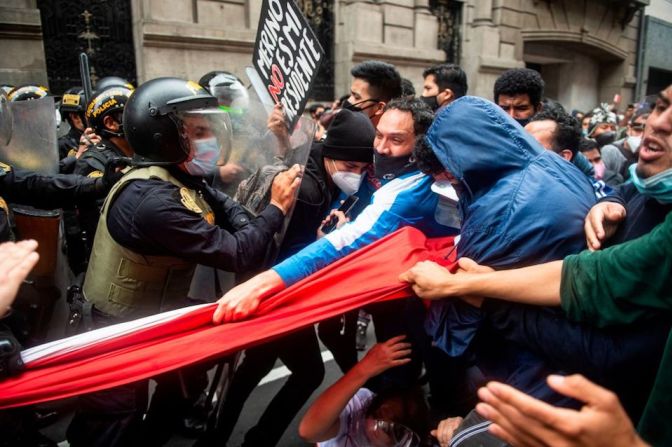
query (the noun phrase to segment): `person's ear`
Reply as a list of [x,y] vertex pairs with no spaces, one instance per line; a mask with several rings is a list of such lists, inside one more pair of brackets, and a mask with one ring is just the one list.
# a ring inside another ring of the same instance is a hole
[[560,157],[561,156],[566,160],[571,162],[573,155],[571,151],[567,149],[565,149],[559,152]]
[[[451,102],[455,99],[455,95],[453,91],[451,89],[447,88],[440,92],[439,91],[439,95],[443,94],[444,95],[442,100],[438,101],[439,105],[443,105]],[[439,99],[437,94],[437,100]]]
[[375,110],[374,116],[377,115],[381,115],[383,114],[386,103],[381,101],[377,103],[375,107],[376,107],[376,112]]

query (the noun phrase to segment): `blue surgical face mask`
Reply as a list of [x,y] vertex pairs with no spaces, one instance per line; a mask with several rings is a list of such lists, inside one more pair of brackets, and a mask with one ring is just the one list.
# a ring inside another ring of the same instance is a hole
[[666,170],[648,178],[641,178],[637,175],[635,163],[629,167],[632,182],[640,193],[647,196],[656,199],[659,203],[668,204],[672,203],[672,168]]
[[188,173],[195,176],[204,176],[210,174],[216,167],[220,157],[220,148],[216,137],[206,139],[194,140],[192,143],[195,149],[195,153],[193,159],[184,164]]

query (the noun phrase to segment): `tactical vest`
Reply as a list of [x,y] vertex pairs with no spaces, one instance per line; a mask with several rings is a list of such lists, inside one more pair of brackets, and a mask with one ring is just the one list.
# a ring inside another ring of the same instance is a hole
[[120,245],[111,237],[107,227],[107,213],[110,205],[121,190],[133,180],[158,179],[171,183],[179,188],[183,204],[192,211],[200,213],[202,217],[212,223],[212,210],[205,200],[195,191],[186,187],[162,168],[154,166],[146,168],[132,169],[114,185],[104,202],[83,287],[84,296],[99,310],[109,315],[127,320],[143,317],[167,310],[182,307],[187,296],[195,265],[180,258],[169,256],[150,256],[139,254]]

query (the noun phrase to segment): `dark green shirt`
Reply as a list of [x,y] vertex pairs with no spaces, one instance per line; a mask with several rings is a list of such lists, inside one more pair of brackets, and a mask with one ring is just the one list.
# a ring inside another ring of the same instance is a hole
[[[656,227],[648,234],[637,239],[597,252],[586,251],[565,258],[562,272],[561,293],[562,307],[571,319],[596,325],[600,327],[626,324],[664,315],[672,316],[672,213],[668,213],[664,222]],[[668,339],[653,389],[638,427],[639,434],[648,442],[656,446],[672,446],[672,334]]]

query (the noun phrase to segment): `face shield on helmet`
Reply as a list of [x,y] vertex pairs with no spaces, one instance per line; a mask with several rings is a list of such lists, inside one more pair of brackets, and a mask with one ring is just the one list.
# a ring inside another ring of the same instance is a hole
[[211,94],[217,98],[220,108],[223,110],[233,114],[242,114],[247,109],[249,102],[249,98],[248,93],[244,86],[238,82],[230,84],[211,86]]
[[231,150],[231,126],[228,114],[220,109],[208,108],[177,112],[171,114],[171,118],[175,120],[180,138],[184,147],[189,149],[189,155],[185,163],[185,167],[190,174],[197,176],[204,176],[209,174],[218,166],[223,166],[228,160]]

